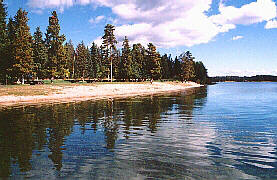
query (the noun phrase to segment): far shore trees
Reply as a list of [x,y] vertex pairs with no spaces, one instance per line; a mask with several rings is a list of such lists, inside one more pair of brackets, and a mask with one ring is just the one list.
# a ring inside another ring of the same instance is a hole
[[173,60],[173,57],[169,54],[162,55],[157,51],[156,47],[153,43],[149,43],[146,47],[139,43],[131,44],[127,36],[123,40],[122,48],[116,48],[117,41],[114,34],[115,26],[108,24],[105,26],[102,45],[98,47],[94,42],[89,48],[83,41],[75,47],[71,40],[65,43],[66,39],[65,35],[60,35],[60,26],[58,16],[56,10],[51,13],[45,35],[43,31],[37,26],[32,38],[28,24],[27,11],[19,9],[14,17],[10,17],[7,24],[7,13],[5,4],[0,0],[0,84],[14,83],[20,80],[23,84],[26,79],[48,79],[52,78],[69,79],[91,79],[101,81],[113,80],[120,81],[141,81],[153,79],[156,80],[168,80],[195,81],[203,84],[207,82],[207,70],[202,61],[195,61],[195,59],[189,51],[184,52]]

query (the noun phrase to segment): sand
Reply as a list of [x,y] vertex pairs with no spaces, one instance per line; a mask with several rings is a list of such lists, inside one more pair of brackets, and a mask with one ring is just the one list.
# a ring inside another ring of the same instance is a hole
[[56,92],[46,95],[24,96],[13,96],[15,95],[0,96],[0,105],[5,106],[5,105],[22,104],[29,104],[29,103],[33,104],[47,102],[64,102],[79,101],[92,100],[116,98],[121,98],[139,96],[144,96],[172,92],[183,91],[188,88],[200,87],[201,85],[191,82],[187,83],[157,82],[152,83],[154,84],[146,83],[133,83],[111,84],[97,84],[93,86],[86,85],[76,86],[68,86],[58,87],[58,90]]

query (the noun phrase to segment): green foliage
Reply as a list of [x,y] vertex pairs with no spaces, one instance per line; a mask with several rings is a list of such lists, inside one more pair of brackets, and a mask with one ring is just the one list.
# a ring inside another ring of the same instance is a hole
[[65,47],[66,57],[66,69],[68,69],[70,76],[70,78],[74,78],[75,64],[75,59],[74,61],[75,56],[75,52],[73,44],[71,40],[70,41],[66,43],[64,47]]
[[126,80],[131,78],[132,72],[132,56],[128,38],[125,36],[123,43],[123,46],[121,59],[119,69],[120,67],[120,79],[122,79]]
[[14,19],[15,27],[15,36],[12,42],[11,43],[12,52],[11,57],[13,58],[12,67],[12,74],[14,77],[21,78],[29,78],[32,73],[34,63],[33,62],[33,57],[32,38],[29,26],[26,24],[28,23],[27,12],[21,9],[19,9]]
[[93,78],[102,79],[104,74],[105,74],[105,66],[103,60],[101,56],[101,52],[100,48],[98,48],[96,44],[93,42],[91,47],[90,50],[90,57],[89,70],[90,68],[89,74],[90,78]]
[[161,58],[161,71],[162,79],[169,79],[172,75],[172,62],[171,57],[168,57],[166,53],[165,56],[164,54]]
[[36,77],[41,78],[46,78],[47,76],[47,70],[46,72],[47,67],[46,66],[48,58],[47,49],[45,43],[42,38],[42,33],[39,27],[37,27],[33,37],[33,50],[34,66],[34,70]]
[[207,74],[207,70],[204,65],[202,61],[198,61],[200,62],[195,62],[194,66],[195,72],[195,79],[196,83],[198,81],[202,84],[206,84],[207,82],[208,75]]
[[89,51],[85,46],[83,40],[80,45],[79,43],[76,49],[76,68],[75,77],[80,78],[85,78],[89,76],[89,66],[88,66],[90,59],[90,55]]
[[147,57],[146,55],[147,61],[148,71],[150,78],[154,78],[152,79],[156,80],[161,78],[161,71],[160,60],[161,62],[160,54],[156,52],[156,47],[151,43],[148,44]]
[[146,67],[145,62],[145,51],[144,47],[140,44],[134,44],[133,47],[131,54],[132,54],[132,67],[131,65],[132,73],[132,78],[137,79],[145,79],[146,75],[145,68]]
[[7,14],[6,7],[2,1],[0,1],[0,80],[4,81],[6,77],[7,72],[7,68],[8,54],[7,55],[8,46],[7,39],[8,41],[7,34],[7,27],[6,20]]
[[117,42],[115,37],[114,34],[115,27],[113,25],[109,24],[108,23],[105,27],[104,32],[104,36],[102,37],[103,41],[102,48],[103,48],[103,52],[102,50],[105,60],[106,58],[107,63],[110,63],[111,68],[110,69],[110,78],[112,82],[112,73],[113,69],[112,65],[113,61],[113,56],[116,51],[116,46]]
[[66,68],[66,52],[63,45],[64,41],[66,40],[64,35],[59,35],[60,31],[60,27],[59,22],[56,11],[53,11],[51,17],[49,17],[49,25],[47,28],[46,39],[46,43],[48,50],[48,61],[47,65],[48,69],[48,77],[60,77],[62,78],[66,76],[67,69]]
[[180,59],[182,63],[181,64],[181,73],[180,75],[181,81],[191,81],[193,80],[195,76],[194,63],[194,57],[192,57],[192,54],[188,51],[180,55]]

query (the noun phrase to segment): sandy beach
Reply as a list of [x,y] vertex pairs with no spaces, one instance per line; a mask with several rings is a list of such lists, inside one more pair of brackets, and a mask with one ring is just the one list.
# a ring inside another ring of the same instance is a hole
[[[17,104],[30,104],[58,102],[82,101],[87,100],[93,100],[115,98],[119,98],[139,96],[144,96],[165,93],[173,92],[182,91],[188,88],[200,87],[201,85],[192,82],[186,83],[162,82],[154,82],[153,84],[147,83],[133,83],[111,84],[98,84],[92,85],[62,86],[50,86],[41,85],[42,89],[45,86],[46,95],[19,95],[21,94],[13,95],[5,95],[0,96],[0,105],[5,106]],[[49,91],[52,90],[54,89],[54,91]]]

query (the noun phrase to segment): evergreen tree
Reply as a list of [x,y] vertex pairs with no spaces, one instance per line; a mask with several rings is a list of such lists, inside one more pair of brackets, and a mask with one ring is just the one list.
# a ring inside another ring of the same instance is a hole
[[59,35],[60,31],[60,27],[59,22],[56,11],[53,11],[51,17],[49,17],[49,26],[47,27],[46,40],[46,44],[48,48],[48,65],[47,63],[48,69],[48,77],[65,77],[66,71],[67,73],[66,64],[66,53],[63,44],[65,40],[66,40],[64,35]]
[[120,69],[120,78],[125,80],[130,79],[130,78],[132,74],[132,69],[131,67],[132,63],[132,59],[131,50],[129,45],[129,41],[125,35],[125,37],[123,42],[122,57],[121,55],[120,67],[119,65]]
[[101,54],[100,50],[94,42],[93,42],[91,47],[90,50],[90,64],[89,62],[90,70],[90,76],[91,78],[95,78],[99,79],[103,78],[104,70],[104,65],[102,61]]
[[119,69],[119,67],[121,59],[121,52],[118,48],[118,50],[116,49],[112,55],[113,63],[113,74],[114,78],[119,78],[120,67]]
[[159,53],[156,52],[156,47],[151,43],[148,44],[147,57],[148,71],[150,78],[157,80],[158,79],[161,77],[161,68],[160,63],[161,59]]
[[166,54],[162,56],[161,59],[161,71],[162,79],[169,79],[170,77],[170,57],[166,56],[168,55]]
[[173,77],[176,79],[180,79],[181,73],[181,64],[178,58],[177,57],[176,55],[173,66]]
[[105,27],[104,34],[103,38],[102,36],[103,42],[103,49],[105,54],[105,58],[107,59],[110,64],[110,78],[112,83],[112,81],[113,73],[112,75],[113,69],[113,58],[112,60],[113,55],[116,51],[116,47],[115,46],[117,43],[116,39],[114,35],[114,33],[115,27],[113,25],[109,24],[108,23]]
[[19,9],[15,17],[15,38],[13,42],[12,43],[13,50],[12,57],[14,61],[13,63],[12,61],[12,71],[14,76],[18,78],[22,78],[22,82],[24,85],[24,78],[30,78],[33,72],[32,73],[33,67],[33,57],[32,38],[28,24],[27,12],[25,10]]
[[134,54],[135,58],[136,56],[136,61],[138,65],[139,69],[139,78],[143,79],[143,80],[147,79],[148,73],[147,65],[148,67],[147,60],[147,51],[139,42],[137,45],[137,53]]
[[182,61],[181,66],[181,80],[184,81],[184,80],[186,81],[193,80],[194,76],[195,78],[194,62],[194,57],[192,57],[192,55],[188,50],[187,52],[180,55],[181,63]]
[[8,45],[7,40],[7,26],[6,21],[7,13],[6,8],[2,0],[0,0],[0,79],[4,80],[6,79],[7,71],[7,60],[8,62],[7,49]]
[[109,65],[110,65],[106,49],[102,44],[100,47],[99,46],[101,60],[102,64],[100,72],[101,70],[101,76],[100,76],[101,78],[99,79],[107,78],[109,73],[110,73],[110,70]]
[[132,50],[132,67],[131,65],[132,73],[132,78],[137,79],[143,79],[143,71],[144,63],[144,61],[145,63],[143,54],[144,50],[142,49],[144,49],[141,44],[134,44]]
[[7,49],[6,53],[7,57],[6,58],[7,60],[2,64],[5,69],[4,71],[6,75],[5,80],[6,78],[6,84],[8,80],[11,81],[12,79],[12,68],[13,62],[15,62],[14,58],[15,50],[16,50],[14,46],[13,47],[13,43],[15,39],[15,23],[13,19],[11,18],[10,17],[7,26],[7,46],[6,44]]
[[207,70],[204,65],[202,61],[198,61],[200,62],[195,62],[194,66],[195,72],[195,79],[197,83],[206,84],[207,82],[208,75],[207,74]]
[[46,66],[48,58],[47,49],[42,37],[42,33],[39,27],[37,27],[33,37],[33,51],[34,65],[34,69],[36,76],[36,77],[41,78],[45,78],[47,77]]
[[69,71],[71,79],[72,78],[74,78],[75,64],[75,59],[74,61],[75,56],[75,52],[73,44],[71,40],[68,40],[70,41],[65,44],[66,57],[67,61],[66,59],[67,64],[66,66]]
[[80,78],[84,78],[88,77],[88,61],[89,63],[88,55],[89,51],[88,50],[85,46],[83,40],[81,43],[77,45],[76,52],[76,66],[75,73],[76,77]]

